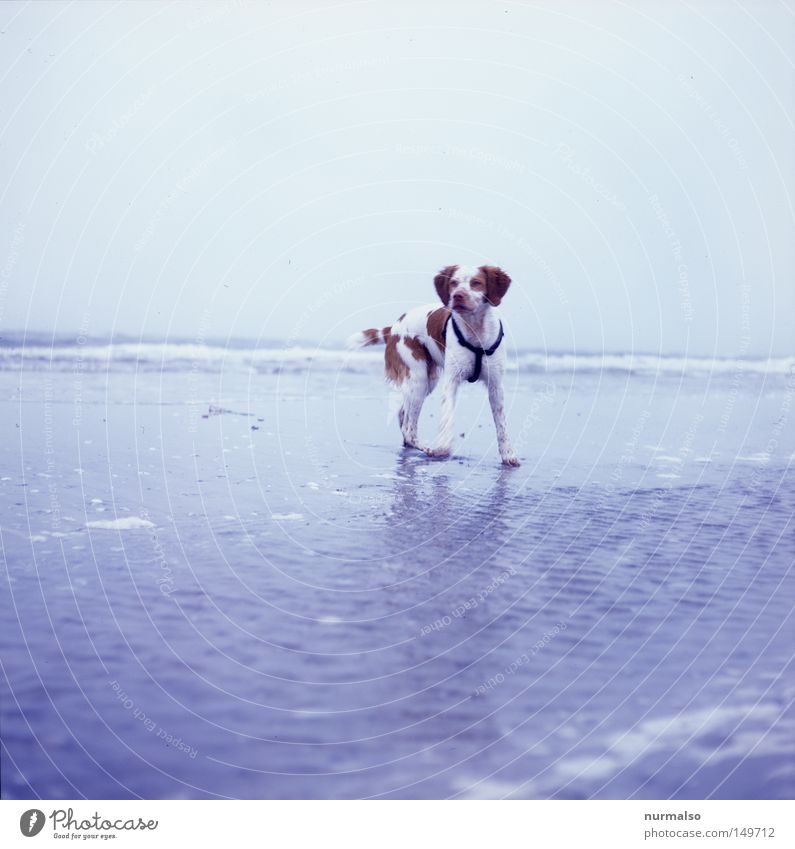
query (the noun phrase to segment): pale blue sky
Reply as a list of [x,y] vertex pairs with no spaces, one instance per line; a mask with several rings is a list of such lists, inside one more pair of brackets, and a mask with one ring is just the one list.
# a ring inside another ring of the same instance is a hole
[[446,263],[497,263],[515,278],[504,308],[517,344],[540,349],[660,351],[664,353],[782,355],[794,353],[795,245],[793,234],[795,13],[786,2],[660,2],[252,3],[232,0],[218,3],[2,3],[0,11],[0,329],[200,338],[236,336],[335,342],[362,326],[387,323],[411,305],[432,299],[432,274]]

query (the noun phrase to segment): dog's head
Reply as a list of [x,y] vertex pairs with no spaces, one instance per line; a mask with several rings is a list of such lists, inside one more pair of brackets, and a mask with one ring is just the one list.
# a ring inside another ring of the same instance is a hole
[[436,276],[434,282],[437,293],[444,304],[454,312],[470,313],[479,312],[491,306],[498,306],[510,286],[511,279],[501,268],[494,266],[483,266],[476,268],[454,265],[443,268]]

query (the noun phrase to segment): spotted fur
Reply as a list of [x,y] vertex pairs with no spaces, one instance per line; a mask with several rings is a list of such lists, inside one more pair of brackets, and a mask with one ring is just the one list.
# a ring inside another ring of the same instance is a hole
[[[489,349],[499,336],[500,321],[496,307],[500,304],[512,281],[502,269],[495,266],[468,267],[452,265],[441,269],[434,279],[434,285],[443,307],[429,305],[412,309],[405,313],[390,327],[366,329],[349,338],[349,347],[356,348],[385,343],[385,377],[402,395],[398,418],[405,446],[416,448],[434,457],[448,457],[452,451],[454,408],[459,385],[473,374],[475,354],[460,343],[448,323],[452,314],[465,340],[473,346]],[[512,448],[506,427],[502,384],[506,358],[505,345],[501,344],[492,356],[484,356],[478,382],[486,385],[495,425],[500,455],[504,464],[518,467],[519,462]],[[441,380],[442,386],[442,406],[439,429],[435,442],[430,446],[423,445],[418,438],[418,424],[423,402]]]

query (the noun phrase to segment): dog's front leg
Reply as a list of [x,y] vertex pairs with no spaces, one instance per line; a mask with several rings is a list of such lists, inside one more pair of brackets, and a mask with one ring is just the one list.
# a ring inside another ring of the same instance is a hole
[[435,457],[448,457],[452,452],[454,416],[456,399],[461,377],[450,370],[445,372],[442,382],[442,398],[439,430],[434,444],[427,451],[427,455]]
[[488,390],[489,400],[495,425],[499,451],[503,464],[511,466],[519,466],[520,463],[513,450],[507,431],[504,408],[504,396],[501,378],[489,381]]

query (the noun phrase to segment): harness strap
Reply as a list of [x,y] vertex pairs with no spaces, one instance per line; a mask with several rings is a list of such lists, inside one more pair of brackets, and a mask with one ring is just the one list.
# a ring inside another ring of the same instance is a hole
[[475,361],[474,370],[471,376],[467,378],[468,382],[473,383],[479,379],[481,373],[483,356],[489,356],[493,355],[500,345],[504,335],[504,330],[501,320],[497,339],[493,345],[487,349],[471,345],[464,337],[454,319],[451,312],[446,321],[444,328],[444,337],[446,341],[447,325],[451,322],[458,341],[461,345],[475,354]]

